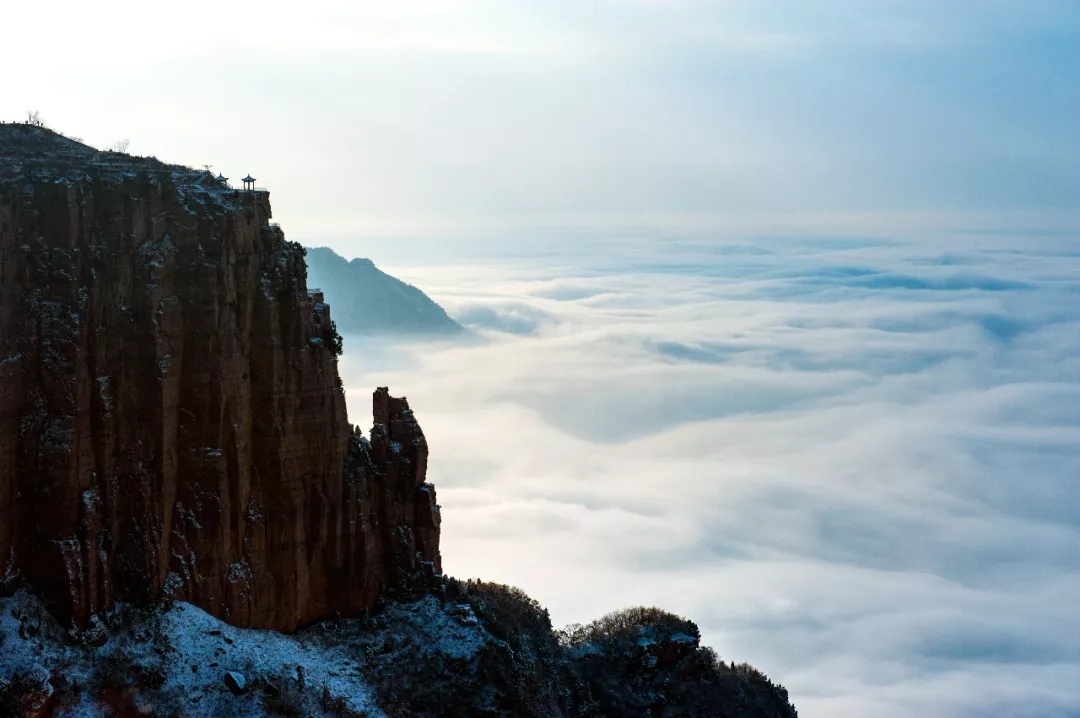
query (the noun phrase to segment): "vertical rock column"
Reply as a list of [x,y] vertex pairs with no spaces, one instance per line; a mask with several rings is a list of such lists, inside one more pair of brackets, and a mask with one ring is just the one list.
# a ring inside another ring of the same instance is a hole
[[439,573],[438,516],[433,489],[426,482],[427,443],[404,399],[392,399],[384,388],[376,392],[370,445],[348,423],[327,304],[307,292],[304,250],[271,225],[267,193],[235,193],[207,183],[201,173],[131,157],[135,167],[0,186],[0,538],[0,588],[24,577],[64,616],[80,627],[119,599],[150,600],[166,595],[189,601],[235,624],[289,630],[334,614],[362,610],[422,575]]

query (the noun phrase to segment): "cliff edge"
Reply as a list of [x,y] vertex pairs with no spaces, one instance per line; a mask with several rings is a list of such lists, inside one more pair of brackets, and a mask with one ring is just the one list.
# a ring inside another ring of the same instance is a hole
[[288,631],[335,614],[370,609],[387,590],[404,590],[441,572],[438,548],[439,516],[434,490],[425,480],[427,445],[405,401],[376,390],[370,443],[348,421],[327,305],[307,288],[304,250],[272,223],[268,191],[237,192],[205,172],[91,148],[40,127],[0,124],[0,589],[26,582],[74,626],[93,632],[98,616],[119,601],[184,600],[235,625]]

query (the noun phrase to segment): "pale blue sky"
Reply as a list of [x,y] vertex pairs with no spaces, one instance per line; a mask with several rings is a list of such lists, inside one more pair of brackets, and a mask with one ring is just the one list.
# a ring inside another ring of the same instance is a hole
[[198,1],[165,10],[125,0],[101,3],[22,4],[4,19],[15,32],[0,49],[3,66],[19,68],[0,96],[0,116],[13,120],[36,108],[55,127],[99,145],[130,137],[132,152],[195,165],[208,163],[234,177],[250,172],[271,188],[278,217],[294,237],[472,234],[547,226],[783,228],[810,232],[844,228],[891,231],[910,226],[1074,226],[1080,206],[1080,6],[1072,0],[726,0],[486,1],[243,3]]

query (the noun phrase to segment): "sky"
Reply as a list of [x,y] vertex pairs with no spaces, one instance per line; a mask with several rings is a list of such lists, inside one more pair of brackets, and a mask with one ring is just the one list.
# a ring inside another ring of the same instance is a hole
[[12,121],[35,109],[53,127],[102,147],[129,138],[131,152],[196,166],[207,164],[235,179],[250,173],[272,190],[278,219],[294,233],[325,241],[352,237],[505,236],[523,228],[610,227],[665,229],[680,227],[859,231],[879,227],[1076,225],[1080,192],[1080,6],[1072,0],[410,0],[392,3],[319,0],[301,3],[192,0],[181,7],[125,0],[58,2],[6,5],[0,60],[7,69],[0,116]]
[[159,3],[9,2],[0,11],[0,119],[14,122],[37,110],[48,125],[102,148],[128,138],[131,152],[259,180],[288,238],[364,257],[427,291],[471,331],[463,341],[419,344],[348,337],[341,364],[353,421],[366,426],[373,386],[408,395],[432,447],[430,471],[444,510],[442,544],[446,571],[519,585],[550,609],[556,624],[587,620],[629,604],[656,604],[694,619],[723,658],[753,663],[786,687],[803,717],[1080,716],[1080,363],[1080,3],[1068,0],[453,0]]

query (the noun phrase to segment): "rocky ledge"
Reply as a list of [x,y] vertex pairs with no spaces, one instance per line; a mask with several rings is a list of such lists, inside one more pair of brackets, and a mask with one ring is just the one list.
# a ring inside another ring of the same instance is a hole
[[749,666],[724,662],[701,644],[695,624],[654,608],[619,611],[588,625],[553,631],[546,611],[518,590],[501,585],[448,580],[440,589],[419,600],[395,603],[354,618],[325,621],[290,635],[232,626],[187,603],[176,602],[167,608],[118,605],[105,616],[112,639],[101,647],[72,644],[41,602],[24,590],[0,602],[0,641],[6,657],[0,661],[0,715],[84,717],[91,716],[298,716],[385,718],[483,716],[494,718],[798,718],[785,690]]

